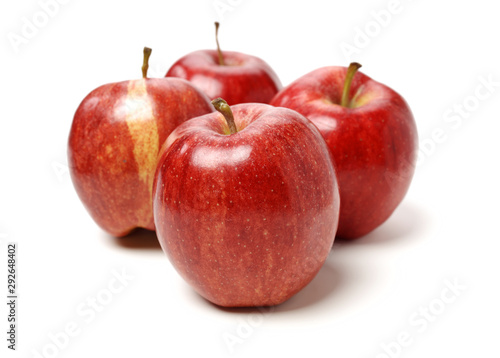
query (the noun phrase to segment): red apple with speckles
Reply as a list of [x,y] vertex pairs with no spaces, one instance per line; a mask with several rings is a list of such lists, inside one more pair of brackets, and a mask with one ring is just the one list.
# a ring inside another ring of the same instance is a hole
[[348,69],[344,67],[327,67],[318,69],[298,79],[278,93],[271,103],[274,106],[290,108],[304,115],[316,125],[325,139],[334,157],[339,183],[341,202],[339,226],[337,236],[349,239],[358,238],[370,232],[386,221],[403,199],[409,187],[415,168],[417,149],[417,131],[413,116],[406,101],[395,91],[361,73],[355,73],[361,65],[354,63]]
[[314,125],[295,111],[262,104],[241,104],[230,107],[222,99],[212,101],[218,112],[195,118],[182,124],[169,136],[161,153],[155,177],[153,201],[155,222],[161,246],[178,272],[201,296],[220,306],[231,307],[276,305],[290,298],[312,280],[329,254],[335,235],[339,212],[339,196],[335,172],[327,145]]
[[[242,53],[227,51],[222,52],[217,41],[217,50],[201,50],[193,52],[181,58],[168,70],[166,77],[179,77],[188,80],[205,93],[212,99],[222,97],[231,105],[243,103],[269,103],[272,98],[282,87],[281,83],[277,75],[267,63],[260,58]],[[216,36],[218,28],[218,23],[216,23]]]
[[185,80],[170,78],[147,78],[147,66],[150,50],[146,48],[143,69],[143,78],[104,85],[94,90],[84,99],[75,113],[69,137],[68,149],[69,169],[76,190],[85,207],[99,226],[110,234],[119,237],[128,234],[135,228],[155,229],[152,208],[152,186],[158,153],[163,143],[171,132],[179,125],[190,118],[213,112],[213,108],[208,98],[191,84]]

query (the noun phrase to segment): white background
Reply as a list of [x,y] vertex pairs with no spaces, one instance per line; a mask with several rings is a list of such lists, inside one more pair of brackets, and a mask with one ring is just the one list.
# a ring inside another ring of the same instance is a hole
[[[35,350],[47,357],[199,357],[277,357],[388,357],[382,346],[389,346],[397,357],[499,357],[500,303],[498,248],[499,181],[500,86],[495,86],[478,99],[473,99],[482,79],[500,82],[499,11],[492,0],[459,1],[401,0],[396,12],[380,26],[374,14],[392,9],[390,0],[364,1],[272,1],[257,0],[153,1],[71,1],[59,7],[27,42],[14,47],[9,39],[15,34],[22,37],[23,17],[32,21],[42,9],[37,0],[2,2],[0,10],[1,35],[0,178],[0,306],[0,356],[11,356],[6,347],[6,242],[19,242],[19,350],[12,356],[35,357]],[[263,314],[256,310],[222,310],[206,302],[182,281],[158,246],[155,236],[143,233],[124,239],[111,238],[95,225],[77,198],[67,171],[66,144],[74,111],[87,93],[101,84],[140,77],[143,46],[153,47],[150,76],[162,76],[176,59],[194,50],[214,47],[213,23],[221,20],[220,40],[222,49],[241,51],[263,58],[274,68],[285,85],[309,71],[325,65],[347,65],[351,59],[363,63],[362,72],[396,90],[404,96],[414,112],[421,140],[426,146],[409,193],[394,215],[379,229],[354,243],[336,243],[328,260],[313,282],[289,301]],[[117,271],[133,277],[120,292],[108,297],[105,290]],[[89,297],[111,298],[95,315],[81,313]],[[448,304],[440,298],[448,282],[462,287]],[[452,124],[443,119],[465,103],[468,109]],[[349,59],[341,46],[353,45],[356,37],[359,51]],[[59,333],[70,324],[77,332],[67,341]],[[429,309],[433,316],[415,323],[420,309]],[[399,348],[393,342],[406,331],[405,346]],[[213,4],[228,4],[223,15],[217,13]],[[59,338],[60,348],[51,347],[51,335]],[[360,45],[360,31],[369,35]],[[432,139],[437,130],[439,143]]]

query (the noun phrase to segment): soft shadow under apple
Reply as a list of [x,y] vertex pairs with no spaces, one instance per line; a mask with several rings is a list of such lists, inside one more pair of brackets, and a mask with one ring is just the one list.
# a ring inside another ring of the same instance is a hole
[[423,210],[419,207],[413,204],[404,201],[396,210],[391,217],[379,227],[370,233],[358,239],[351,240],[337,239],[333,247],[334,249],[339,246],[346,245],[365,245],[391,243],[400,240],[417,237],[416,233],[424,229],[430,220]]
[[122,248],[134,250],[162,250],[158,240],[156,233],[153,231],[142,229],[136,229],[128,235],[124,237],[119,237],[107,236],[108,240],[115,246]]
[[327,260],[313,280],[304,288],[294,296],[280,305],[276,306],[275,312],[287,312],[306,308],[327,300],[331,296],[339,289],[342,283],[342,276],[340,271],[327,258]]

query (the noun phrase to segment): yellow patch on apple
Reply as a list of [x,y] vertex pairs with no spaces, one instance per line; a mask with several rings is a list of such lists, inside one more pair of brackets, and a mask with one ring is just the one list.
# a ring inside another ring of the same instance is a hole
[[135,160],[139,168],[138,172],[140,180],[147,184],[151,193],[154,174],[154,170],[157,160],[157,154],[159,150],[159,136],[156,121],[154,120],[153,105],[148,97],[145,79],[140,80],[130,81],[128,87],[128,93],[126,101],[126,106],[131,109],[127,111],[126,122],[134,144],[133,151]]

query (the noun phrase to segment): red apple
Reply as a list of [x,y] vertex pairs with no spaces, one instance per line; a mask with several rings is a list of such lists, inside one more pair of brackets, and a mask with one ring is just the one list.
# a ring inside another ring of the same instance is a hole
[[143,67],[143,78],[104,85],[92,91],[81,103],[75,114],[69,137],[68,152],[70,172],[75,188],[86,209],[101,228],[115,236],[123,236],[138,227],[155,230],[152,209],[152,184],[157,162],[157,156],[161,146],[171,132],[181,123],[193,117],[213,112],[209,99],[191,84],[185,80],[170,78],[153,79],[146,76],[150,48],[145,50],[145,63]]
[[214,113],[192,119],[179,126],[168,138],[161,153],[155,178],[153,199],[155,223],[160,244],[179,273],[201,296],[218,305],[229,307],[276,305],[288,299],[311,281],[329,254],[336,233],[339,205],[339,195],[334,169],[329,151],[321,135],[312,123],[296,112],[263,104],[243,104],[232,106],[232,113],[225,101],[218,99],[213,101],[217,110],[224,114]]
[[212,99],[222,96],[229,104],[250,103],[269,103],[272,98],[282,87],[280,80],[276,74],[267,63],[257,57],[237,52],[221,51],[217,39],[218,22],[216,24],[216,30],[217,50],[202,50],[193,52],[181,58],[168,70],[166,77],[179,77],[188,80],[205,93]]
[[341,201],[340,219],[337,236],[351,239],[360,237],[370,232],[386,221],[400,203],[408,190],[415,168],[417,149],[417,131],[413,116],[405,100],[393,90],[361,73],[355,74],[360,64],[351,64],[349,70],[344,67],[327,67],[318,69],[298,79],[278,93],[271,103],[275,106],[291,108],[304,115],[316,125],[325,139],[333,155],[338,177]]

